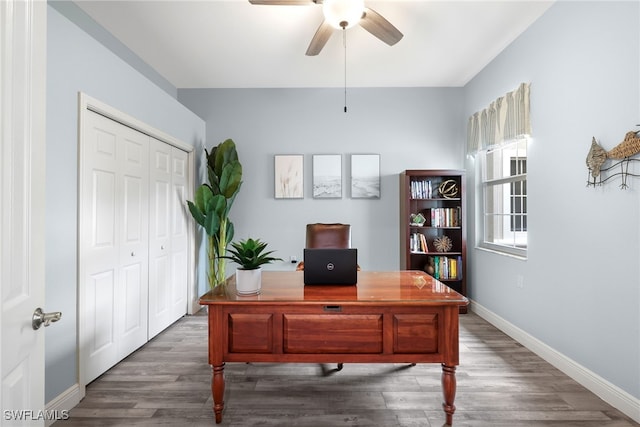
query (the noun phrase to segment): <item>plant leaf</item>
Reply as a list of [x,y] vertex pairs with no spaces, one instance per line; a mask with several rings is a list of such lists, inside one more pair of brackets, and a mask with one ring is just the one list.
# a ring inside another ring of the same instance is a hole
[[232,139],[228,139],[218,145],[218,146],[213,154],[214,158],[214,170],[216,175],[220,177],[222,175],[222,171],[225,165],[229,163],[234,161],[238,161],[238,158],[235,144]]
[[208,201],[206,212],[206,215],[214,215],[220,219],[218,220],[222,220],[226,211],[227,202],[225,197],[219,194],[214,195],[212,193],[211,197]]
[[220,228],[220,221],[218,216],[216,215],[207,215],[205,219],[204,224],[203,226],[206,232],[209,236],[216,236]]
[[204,226],[205,222],[205,216],[201,210],[192,202],[191,201],[187,201],[188,207],[190,212],[196,223],[200,225],[200,226]]
[[220,191],[225,197],[230,198],[239,190],[241,184],[242,174],[242,167],[240,163],[236,160],[224,166],[222,173],[220,177]]
[[229,220],[227,220],[226,238],[226,242],[230,242],[233,240],[234,234],[235,232],[233,223]]

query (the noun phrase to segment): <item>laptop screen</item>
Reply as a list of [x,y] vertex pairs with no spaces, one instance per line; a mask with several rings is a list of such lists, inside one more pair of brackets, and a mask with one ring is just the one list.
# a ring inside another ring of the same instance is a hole
[[357,283],[357,249],[336,249],[326,248],[318,249],[304,248],[304,283],[307,285],[353,285]]

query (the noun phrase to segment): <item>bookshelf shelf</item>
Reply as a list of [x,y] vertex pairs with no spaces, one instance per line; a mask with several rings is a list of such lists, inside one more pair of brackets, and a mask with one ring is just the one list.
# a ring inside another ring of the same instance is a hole
[[[466,296],[466,216],[464,203],[465,173],[461,170],[406,170],[400,174],[400,246],[401,250],[400,259],[401,269],[426,271],[460,293]],[[450,242],[451,249],[440,252],[436,250],[435,239],[442,239],[445,235]],[[411,224],[411,215],[421,213],[427,219],[423,225]],[[441,185],[449,189],[454,188],[457,194],[449,194],[450,197],[444,197],[440,192]],[[466,312],[465,306],[460,312]]]

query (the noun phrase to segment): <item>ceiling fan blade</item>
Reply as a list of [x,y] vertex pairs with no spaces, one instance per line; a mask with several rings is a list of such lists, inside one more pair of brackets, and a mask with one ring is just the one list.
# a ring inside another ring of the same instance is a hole
[[334,30],[334,29],[325,19],[318,28],[306,52],[306,56],[313,56],[318,55],[327,42]]
[[391,46],[395,44],[402,39],[403,35],[400,31],[387,20],[375,11],[369,8],[365,8],[365,11],[361,20],[359,23],[363,28],[379,39]]
[[254,5],[306,5],[319,2],[315,0],[249,0],[250,3]]

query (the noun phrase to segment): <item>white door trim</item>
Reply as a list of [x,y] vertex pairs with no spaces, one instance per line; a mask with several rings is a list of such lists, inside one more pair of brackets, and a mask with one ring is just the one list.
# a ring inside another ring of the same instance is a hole
[[194,148],[178,139],[139,120],[125,113],[82,92],[79,92],[79,103],[80,113],[88,109],[134,129],[178,148],[188,153],[194,152]]
[[[83,167],[82,160],[84,156],[83,147],[83,130],[87,122],[86,116],[88,111],[92,111],[182,150],[187,152],[189,169],[187,189],[187,198],[192,200],[195,177],[194,147],[188,145],[180,140],[141,121],[82,92],[78,93],[78,101],[78,198],[82,194],[85,186],[90,184],[81,180]],[[198,297],[195,280],[195,228],[191,225],[188,229],[188,267],[187,288],[188,302],[187,313],[192,314],[200,308],[196,301]],[[77,322],[78,332],[78,380],[81,398],[85,397],[86,376],[82,366],[82,351],[86,346],[83,325],[83,308],[81,304],[84,299],[84,288],[79,281],[77,285],[78,293]],[[86,220],[78,211],[78,248],[85,240]],[[78,280],[83,277],[85,273],[84,269],[83,250],[78,250]]]

